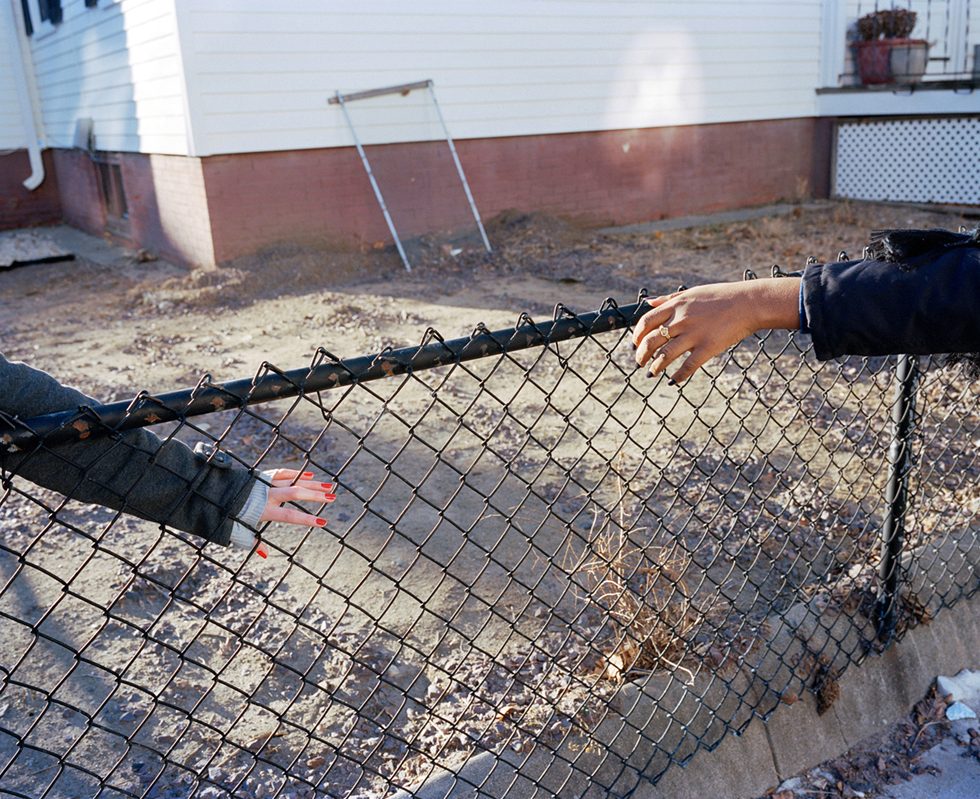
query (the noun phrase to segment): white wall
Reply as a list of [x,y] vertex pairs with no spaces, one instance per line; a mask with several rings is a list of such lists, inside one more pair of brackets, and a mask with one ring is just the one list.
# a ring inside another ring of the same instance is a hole
[[[481,3],[452,0],[374,0],[357,4],[330,0],[176,0],[196,155],[351,145],[352,141],[339,108],[325,102],[337,89],[348,92],[433,78],[450,129],[457,139],[813,116],[820,70],[822,0],[485,0]],[[442,135],[423,94],[358,102],[350,107],[364,141],[374,143],[428,139]]]
[[[968,17],[969,34],[967,38],[967,47],[971,58],[976,56],[976,47],[980,46],[980,3],[975,2],[969,6]],[[976,62],[971,63],[971,67],[974,73],[980,71],[980,59],[976,59]]]
[[[35,16],[35,30],[31,44],[48,147],[70,147],[73,143],[77,117],[93,117],[97,148],[105,150],[186,154],[189,148],[180,55],[177,40],[173,0],[101,0],[96,8],[86,8],[83,0],[63,0],[64,21],[58,26],[39,25]],[[36,0],[29,0],[32,9],[36,14]]]
[[[76,118],[92,116],[100,149],[200,155],[348,145],[352,143],[340,109],[325,102],[338,89],[346,92],[433,78],[447,120],[456,138],[522,135],[809,116],[820,111],[813,89],[826,83],[821,68],[825,6],[836,5],[842,26],[874,6],[870,0],[487,0],[480,4],[455,0],[367,0],[360,4],[331,0],[100,0],[97,9],[85,9],[83,0],[64,0],[64,23],[54,28],[39,25],[31,42],[48,146],[72,146]],[[350,108],[365,142],[376,143],[439,138],[438,120],[424,93],[354,103]],[[2,62],[12,54],[0,51],[0,148],[23,145],[9,71]],[[958,43],[961,55],[980,41],[980,3],[969,4],[969,42]],[[933,16],[965,8],[966,0],[933,0]],[[1,0],[0,26],[13,25],[9,0]],[[931,28],[943,30],[937,17]]]
[[13,10],[9,0],[0,0],[0,151],[11,149],[25,148],[28,144],[24,126],[15,78],[20,71],[14,59],[21,60],[14,35],[16,31]]

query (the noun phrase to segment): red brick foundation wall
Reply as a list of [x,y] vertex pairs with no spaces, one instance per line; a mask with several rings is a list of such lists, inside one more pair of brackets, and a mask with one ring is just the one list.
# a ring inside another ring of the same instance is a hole
[[[199,159],[179,156],[118,153],[118,157],[129,210],[128,224],[113,229],[113,233],[131,247],[146,249],[164,258],[186,265],[210,265],[214,263],[209,217]],[[88,153],[76,150],[56,150],[55,160],[60,177],[61,199],[66,222],[95,235],[106,232],[106,213],[98,181],[97,169]]]
[[59,223],[62,217],[56,170],[50,152],[44,152],[42,158],[45,171],[45,180],[35,191],[28,191],[21,183],[32,174],[27,149],[16,151],[7,155],[0,155],[0,230]]
[[[510,208],[551,213],[591,224],[621,224],[763,204],[802,195],[822,197],[828,194],[831,129],[829,120],[799,119],[459,141],[457,148],[483,219]],[[354,147],[207,157],[202,162],[216,260],[221,262],[281,241],[360,243],[389,239],[387,228]],[[444,141],[370,147],[367,152],[401,237],[468,225],[468,208]]]
[[204,187],[200,159],[183,156],[122,154],[121,158],[124,182],[130,211],[130,235],[133,245],[149,250],[169,260],[188,265],[214,265],[214,257],[209,212]]
[[[832,120],[803,119],[459,141],[456,145],[484,220],[506,209],[541,211],[592,224],[621,224],[763,204],[800,195],[823,197],[828,194]],[[208,265],[255,252],[278,242],[358,244],[391,239],[354,147],[195,158],[124,153],[118,155],[129,206],[128,230],[121,231],[128,243],[186,265]],[[444,141],[369,147],[368,153],[400,235],[404,237],[471,226],[470,212]],[[64,220],[97,236],[107,229],[96,169],[88,152],[58,149],[44,155],[53,166],[29,216],[24,197],[13,205],[25,225]]]
[[95,168],[88,153],[77,150],[50,150],[59,178],[60,198],[64,216],[64,221],[93,235],[102,235],[105,229],[105,215]]

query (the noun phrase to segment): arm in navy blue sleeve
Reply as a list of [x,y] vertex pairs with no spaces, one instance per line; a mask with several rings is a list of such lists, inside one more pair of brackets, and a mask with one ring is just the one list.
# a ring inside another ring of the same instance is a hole
[[809,326],[817,357],[827,359],[847,354],[859,355],[963,353],[980,351],[980,247],[962,247],[897,263],[880,260],[867,260],[808,265],[803,275],[801,318]]

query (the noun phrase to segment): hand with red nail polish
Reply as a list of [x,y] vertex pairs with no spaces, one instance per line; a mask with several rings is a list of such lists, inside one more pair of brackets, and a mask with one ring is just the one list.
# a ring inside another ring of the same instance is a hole
[[313,472],[302,472],[286,469],[278,469],[271,473],[271,484],[265,509],[260,517],[260,521],[273,521],[302,526],[325,526],[326,520],[315,515],[307,513],[296,508],[283,507],[284,503],[297,502],[332,503],[337,497],[332,491],[334,484],[313,480]]
[[[271,482],[268,498],[258,522],[282,522],[286,524],[294,524],[304,527],[324,527],[327,523],[326,519],[295,508],[283,508],[286,502],[316,502],[322,505],[326,502],[332,502],[338,497],[333,492],[334,484],[321,482],[313,479],[313,472],[298,472],[291,469],[277,469],[264,474]],[[251,533],[247,533],[250,543],[236,539],[234,533],[231,539],[241,546],[255,545],[255,554],[262,558],[270,557],[265,544],[255,538]]]
[[[265,497],[261,513],[256,523],[271,521],[309,527],[324,527],[327,523],[326,519],[294,507],[283,507],[287,503],[312,502],[321,505],[335,501],[334,484],[313,479],[315,473],[284,469],[263,471],[261,482],[255,485],[264,489]],[[236,521],[231,534],[231,543],[250,549],[254,547],[257,555],[263,558],[268,558],[268,547],[255,537],[254,528]],[[258,502],[262,501],[260,493]]]

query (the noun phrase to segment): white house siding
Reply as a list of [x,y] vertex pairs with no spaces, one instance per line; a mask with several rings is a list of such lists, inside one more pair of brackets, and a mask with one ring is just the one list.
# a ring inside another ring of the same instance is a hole
[[980,48],[980,3],[975,2],[969,6],[967,43],[968,53],[972,56],[971,69],[974,75],[980,73],[980,60],[977,48]]
[[0,151],[27,147],[27,142],[15,77],[20,72],[14,59],[20,59],[14,36],[15,24],[12,8],[8,0],[0,0]]
[[[822,0],[748,0],[736,3],[719,0],[498,0],[469,4],[452,0],[381,0],[362,4],[301,0],[176,0],[193,123],[194,155],[348,146],[353,143],[340,109],[325,102],[337,90],[349,92],[433,78],[447,120],[456,138],[500,137],[814,116],[820,63]],[[359,102],[350,109],[365,143],[385,143],[434,139],[442,133],[424,92]]]
[[109,151],[176,154],[189,152],[183,83],[173,0],[101,0],[96,8],[86,8],[83,0],[63,0],[64,21],[56,27],[37,26],[31,42],[47,144],[52,147],[72,147],[78,118],[92,117],[97,148]]

